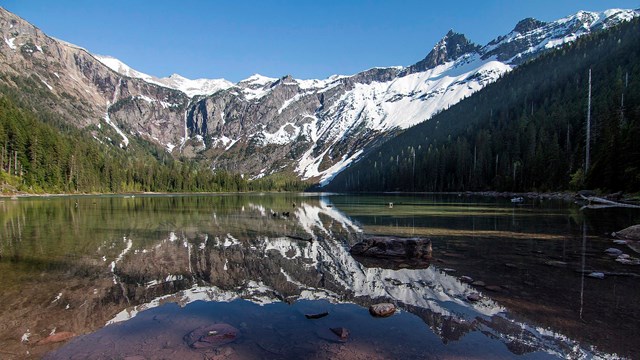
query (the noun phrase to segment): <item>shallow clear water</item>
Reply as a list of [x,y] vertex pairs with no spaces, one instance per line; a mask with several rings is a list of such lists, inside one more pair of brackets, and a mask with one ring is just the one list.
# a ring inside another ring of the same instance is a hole
[[[576,205],[558,201],[527,201],[516,206],[506,199],[442,195],[404,195],[370,196],[274,194],[270,195],[152,196],[115,196],[0,199],[0,358],[195,358],[319,358],[588,358],[606,355],[632,357],[640,352],[636,340],[639,334],[640,267],[620,264],[603,251],[614,246],[635,258],[639,255],[625,245],[615,245],[608,234],[640,222],[640,212],[626,209],[582,210]],[[408,263],[390,268],[364,266],[348,254],[350,246],[370,234],[429,237],[433,244],[433,257],[428,268],[412,269]],[[182,338],[196,327],[222,322],[239,329],[234,342],[217,348],[193,350]],[[392,301],[400,310],[390,318],[374,318],[367,313],[369,304]],[[52,333],[73,336],[69,341],[42,344]],[[337,327],[348,328],[349,338],[342,342],[330,329]],[[460,280],[465,275],[484,282],[487,286],[469,285]],[[311,321],[303,315],[327,311],[329,316]],[[593,270],[606,273],[604,280],[582,276]],[[480,293],[478,302],[467,301],[468,294]]]

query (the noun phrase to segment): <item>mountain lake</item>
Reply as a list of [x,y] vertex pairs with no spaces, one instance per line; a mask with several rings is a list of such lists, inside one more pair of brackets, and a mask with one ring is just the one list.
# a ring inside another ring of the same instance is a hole
[[[572,201],[528,199],[514,204],[509,199],[461,195],[397,194],[382,195],[288,194],[137,195],[0,198],[0,359],[479,359],[632,358],[640,353],[640,267],[622,263],[605,251],[613,247],[632,260],[640,256],[625,244],[613,240],[611,233],[640,222],[640,211],[631,209],[583,209]],[[430,238],[433,256],[425,266],[361,262],[349,254],[350,247],[371,235]],[[391,317],[373,317],[368,308],[375,303],[392,303],[398,308]],[[193,338],[216,338],[199,347]]]

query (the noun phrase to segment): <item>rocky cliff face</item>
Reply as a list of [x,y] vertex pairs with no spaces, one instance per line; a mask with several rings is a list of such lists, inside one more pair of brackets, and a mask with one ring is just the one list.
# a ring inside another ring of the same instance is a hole
[[583,35],[638,16],[635,10],[609,10],[601,13],[583,12],[549,23],[528,19],[520,21],[510,33],[481,46],[474,44],[463,35],[450,31],[433,48],[424,59],[408,67],[373,68],[350,76],[333,76],[323,80],[301,80],[288,76],[273,78],[255,75],[236,84],[220,79],[189,80],[177,75],[161,79],[134,70],[116,59],[93,55],[80,48],[51,38],[23,20],[2,9],[0,15],[0,66],[1,82],[19,89],[26,80],[38,89],[46,104],[78,127],[96,126],[93,135],[100,139],[101,124],[111,125],[120,135],[119,145],[125,147],[131,138],[141,137],[165,147],[167,151],[205,161],[212,169],[224,169],[245,174],[252,178],[286,170],[295,172],[302,178],[327,183],[340,171],[390,136],[428,119],[494,81],[506,72],[543,52],[570,42]]
[[[95,136],[99,137],[102,124],[109,125],[121,134],[120,146],[127,146],[130,136],[142,136],[152,141],[157,141],[163,144],[178,143],[184,135],[183,119],[187,96],[182,92],[124,76],[111,70],[82,48],[51,38],[34,26],[13,14],[0,8],[0,52],[0,64],[1,82],[16,89],[27,101],[38,102],[58,113],[69,122],[80,127],[95,126]],[[39,100],[29,99],[34,92],[39,95]]]

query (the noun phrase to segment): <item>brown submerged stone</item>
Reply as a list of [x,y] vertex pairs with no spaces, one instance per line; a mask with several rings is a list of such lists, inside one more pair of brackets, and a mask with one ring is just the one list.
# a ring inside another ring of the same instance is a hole
[[208,348],[212,348],[227,344],[236,340],[239,332],[236,328],[228,324],[223,323],[213,324],[214,325],[203,326],[195,329],[184,337],[185,342],[192,348],[197,349]]
[[349,330],[343,327],[339,327],[335,328],[330,328],[331,331],[339,337],[340,337],[341,340],[347,340],[350,334]]
[[71,338],[76,336],[76,334],[71,332],[60,332],[53,334],[37,342],[37,345],[42,345],[54,343],[61,342],[65,341]]

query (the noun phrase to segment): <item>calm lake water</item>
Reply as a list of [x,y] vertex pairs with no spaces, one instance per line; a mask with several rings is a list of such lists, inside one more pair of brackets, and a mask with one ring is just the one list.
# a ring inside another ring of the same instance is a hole
[[[525,200],[521,205],[502,199],[447,195],[361,196],[304,194],[241,195],[109,196],[0,199],[0,358],[95,359],[446,359],[479,358],[506,359],[636,357],[640,354],[640,266],[621,264],[604,252],[613,246],[635,258],[640,256],[627,246],[613,243],[610,233],[640,222],[640,211],[625,209],[580,210],[579,205],[558,201]],[[430,237],[434,254],[428,268],[365,266],[349,255],[349,247],[371,234]],[[229,324],[239,330],[234,341],[216,348],[191,349],[182,338],[194,329],[217,323]],[[380,302],[394,302],[400,311],[388,318],[375,318],[368,314],[369,305]],[[349,338],[341,341],[329,328],[348,328]],[[312,321],[303,315],[326,312],[330,315]],[[592,272],[604,272],[604,279],[583,276]],[[481,294],[479,302],[466,300],[473,293]],[[485,283],[472,285],[463,276]]]

